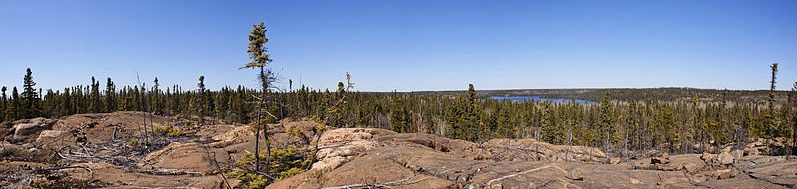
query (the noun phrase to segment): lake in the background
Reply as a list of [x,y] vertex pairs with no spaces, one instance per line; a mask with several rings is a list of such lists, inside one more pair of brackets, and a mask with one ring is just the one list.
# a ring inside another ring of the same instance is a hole
[[586,103],[588,104],[595,103],[595,101],[580,99],[557,98],[542,98],[538,96],[491,96],[491,98],[496,100],[503,101],[511,101],[515,102],[532,101],[537,102],[542,101],[546,101],[546,100],[554,103],[565,102],[569,102],[573,101],[577,103]]

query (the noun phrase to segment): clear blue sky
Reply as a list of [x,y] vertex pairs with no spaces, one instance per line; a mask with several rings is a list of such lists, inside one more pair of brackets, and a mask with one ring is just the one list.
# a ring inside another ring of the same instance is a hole
[[358,91],[465,90],[470,82],[478,89],[644,87],[680,87],[746,89],[768,89],[769,64],[780,62],[778,90],[789,89],[797,79],[797,1],[725,1],[668,0],[664,1],[471,1],[252,1],[40,1],[0,0],[0,86],[21,86],[26,67],[32,68],[37,87],[59,89],[80,84],[87,85],[93,75],[103,82],[110,76],[119,86],[136,83],[136,70],[149,87],[154,77],[159,77],[162,86],[182,85],[184,89],[195,89],[198,75],[204,75],[209,88],[216,90],[225,85],[257,87],[255,70],[236,70],[249,60],[246,53],[247,37],[254,23],[265,22],[270,40],[268,46],[274,60],[272,67],[284,80],[280,85],[286,88],[288,78],[316,89],[333,88],[350,71]]

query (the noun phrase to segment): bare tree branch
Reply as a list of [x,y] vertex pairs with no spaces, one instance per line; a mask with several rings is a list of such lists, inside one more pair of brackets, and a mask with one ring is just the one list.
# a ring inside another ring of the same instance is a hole
[[57,170],[75,168],[79,168],[84,169],[93,174],[93,171],[89,168],[85,166],[57,166],[59,167],[55,167],[39,169],[35,170],[35,172],[44,173]]
[[402,179],[384,183],[370,184],[353,184],[340,186],[328,187],[323,188],[326,189],[341,189],[358,188],[365,187],[369,188],[373,187],[380,188],[385,187],[394,186],[407,181],[415,177],[423,172],[423,169],[419,169],[416,173],[409,177]]

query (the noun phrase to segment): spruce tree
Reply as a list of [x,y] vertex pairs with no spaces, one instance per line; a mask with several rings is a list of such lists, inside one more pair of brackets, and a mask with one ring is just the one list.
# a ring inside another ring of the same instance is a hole
[[198,102],[196,102],[196,110],[200,120],[200,124],[204,124],[204,117],[206,113],[207,104],[206,91],[206,90],[204,82],[204,76],[201,76],[197,79],[199,79],[199,83],[197,84],[198,90]]
[[115,86],[111,78],[107,78],[105,93],[105,112],[113,112],[118,110],[117,106],[118,108]]
[[154,80],[154,84],[152,92],[152,97],[151,112],[158,115],[162,115],[163,113],[161,99],[161,93],[159,89],[159,81],[157,77],[155,77]]
[[8,107],[6,108],[5,117],[5,121],[12,121],[16,120],[20,118],[21,108],[21,102],[20,97],[18,91],[16,87],[13,87],[11,96],[9,100]]
[[69,89],[68,87],[64,89],[64,93],[61,95],[61,99],[62,99],[59,106],[59,111],[58,116],[65,116],[70,114],[71,108],[72,106],[70,102],[72,101],[71,97],[70,88]]
[[[258,106],[257,121],[255,124],[256,130],[255,154],[259,154],[259,143],[261,124],[262,111],[268,109],[265,103],[266,95],[271,83],[275,80],[272,71],[266,67],[272,60],[267,50],[266,44],[269,40],[266,35],[266,29],[263,22],[260,23],[254,26],[250,34],[248,35],[249,43],[247,52],[251,61],[238,69],[252,68],[251,69],[259,68],[258,78],[261,85],[261,93],[260,102]],[[267,147],[266,152],[266,165],[270,164],[270,141],[269,143],[267,128],[261,128],[263,129]],[[255,171],[260,171],[259,155],[255,155],[256,165]],[[266,166],[266,172],[269,172],[268,166]]]
[[481,125],[478,122],[479,116],[479,112],[477,106],[476,92],[473,84],[469,84],[468,90],[466,94],[465,111],[465,123],[463,129],[464,129],[465,139],[472,141],[477,141],[481,140],[479,134],[480,134],[479,130],[484,130],[478,127]]
[[0,98],[0,122],[3,122],[5,118],[6,110],[8,101],[6,91],[7,91],[7,87],[6,86],[2,86],[2,87],[0,90],[1,92],[2,90],[2,98]]
[[606,90],[603,100],[600,103],[600,119],[598,124],[600,133],[603,137],[603,145],[604,151],[608,152],[614,143],[614,134],[615,130],[614,125],[614,120],[612,114],[613,107],[610,98],[611,94],[609,90]]
[[91,80],[91,89],[89,105],[89,112],[94,113],[98,113],[102,111],[102,103],[99,90],[99,81],[97,81],[92,75]]
[[778,63],[774,63],[770,66],[771,70],[770,90],[768,94],[769,98],[768,99],[768,113],[765,117],[766,135],[765,133],[767,149],[769,149],[769,154],[771,155],[773,154],[772,150],[769,145],[771,139],[774,135],[774,130],[776,127],[776,120],[774,108],[775,102],[775,95],[774,91],[776,86],[776,75],[778,71]]
[[[793,155],[797,154],[797,149],[793,149],[797,146],[797,116],[797,112],[792,112],[792,121],[791,138],[792,144],[791,146],[792,150],[792,155]],[[791,97],[792,95],[791,103],[792,109],[793,111],[797,111],[797,81],[793,83],[793,87],[791,90]]]
[[36,84],[33,80],[31,68],[27,68],[26,74],[24,78],[23,90],[22,97],[23,101],[22,112],[22,118],[31,118],[40,116],[39,103],[39,98],[38,94],[34,88]]

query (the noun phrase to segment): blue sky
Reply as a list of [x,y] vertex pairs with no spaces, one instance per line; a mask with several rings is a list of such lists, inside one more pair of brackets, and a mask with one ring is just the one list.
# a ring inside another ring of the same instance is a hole
[[205,75],[208,87],[215,90],[225,85],[257,87],[255,70],[236,70],[248,61],[246,52],[247,36],[254,24],[265,21],[270,39],[268,45],[274,61],[271,66],[284,80],[279,84],[287,89],[287,79],[293,79],[295,88],[301,83],[316,89],[333,88],[349,71],[358,91],[465,90],[470,82],[478,89],[648,87],[680,87],[746,89],[768,89],[769,64],[780,62],[778,89],[787,90],[797,79],[797,1],[635,1],[320,1],[34,1],[0,0],[0,86],[21,86],[26,67],[32,68],[37,87],[59,89],[79,84],[88,85],[93,75],[103,82],[109,76],[119,85],[136,84],[136,72],[149,87],[157,76],[162,86],[180,85],[185,89],[194,89],[199,75]]

